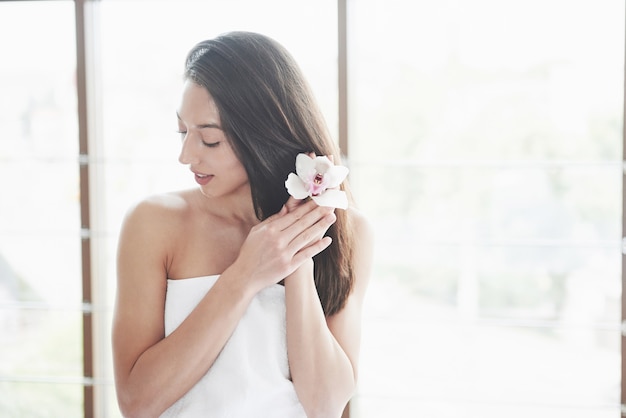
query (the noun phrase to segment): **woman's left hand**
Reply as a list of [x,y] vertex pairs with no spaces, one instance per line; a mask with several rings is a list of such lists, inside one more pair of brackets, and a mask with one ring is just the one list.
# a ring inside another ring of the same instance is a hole
[[[297,208],[299,206],[307,202],[309,200],[307,199],[295,199],[294,197],[290,196],[287,202],[285,203],[284,207],[286,208],[287,212],[287,213],[291,212]],[[318,236],[314,237],[310,242],[311,243],[315,242],[323,238],[325,235],[328,229],[324,231],[323,232],[323,233]],[[334,214],[334,209],[333,212]]]

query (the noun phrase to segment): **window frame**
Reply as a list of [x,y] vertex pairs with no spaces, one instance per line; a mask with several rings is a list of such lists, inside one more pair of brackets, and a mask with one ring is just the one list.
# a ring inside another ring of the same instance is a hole
[[[620,413],[622,417],[626,417],[626,325],[626,303],[624,303],[624,289],[626,289],[626,65],[624,71],[624,86],[622,106],[623,107],[622,126],[622,263],[621,267],[622,273],[622,296],[621,338],[620,356],[622,365],[620,373],[621,378],[620,393]],[[626,39],[626,32],[623,37]]]

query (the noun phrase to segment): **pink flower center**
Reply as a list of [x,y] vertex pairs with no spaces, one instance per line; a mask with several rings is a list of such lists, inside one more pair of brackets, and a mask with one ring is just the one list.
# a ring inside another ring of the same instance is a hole
[[312,180],[309,184],[309,191],[312,196],[317,196],[325,190],[325,186],[323,184],[323,174],[319,173],[316,173],[316,174]]

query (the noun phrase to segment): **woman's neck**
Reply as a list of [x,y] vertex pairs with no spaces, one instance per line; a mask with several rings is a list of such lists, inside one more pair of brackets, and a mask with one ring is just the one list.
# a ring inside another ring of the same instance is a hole
[[199,207],[213,216],[223,219],[226,223],[239,224],[245,226],[252,227],[260,222],[256,216],[249,186],[245,190],[241,190],[237,193],[226,196],[213,197],[204,195],[199,188],[196,193]]

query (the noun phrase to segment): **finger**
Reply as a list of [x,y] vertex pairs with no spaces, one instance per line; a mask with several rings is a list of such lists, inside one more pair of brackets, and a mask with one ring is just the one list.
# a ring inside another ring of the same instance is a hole
[[285,207],[285,213],[279,212],[279,216],[268,218],[268,223],[272,223],[274,227],[281,231],[286,229],[295,223],[302,218],[307,214],[318,208],[318,206],[315,202],[311,200],[303,203],[299,205],[294,209],[290,211]]
[[[288,212],[285,205],[277,214],[273,215],[254,227],[254,230],[266,230],[280,246],[286,248],[293,240],[297,236],[305,230],[313,225],[326,215],[332,208],[320,207],[313,200],[299,205],[293,212]],[[297,248],[291,252],[293,254],[301,248]]]
[[[336,219],[333,210],[325,207],[318,207],[304,215],[284,230],[283,231],[286,242],[291,242],[299,236],[303,234],[311,240],[323,236],[326,229],[335,222]],[[299,243],[301,247],[306,245],[300,241],[304,238],[300,238]],[[316,237],[316,230],[320,233]]]
[[290,197],[284,206],[287,210],[287,212],[290,212],[294,210],[299,206],[304,203],[304,199],[295,199],[294,197],[290,196]]
[[286,205],[283,205],[280,210],[280,211],[272,215],[265,219],[262,223],[269,223],[273,221],[274,221],[280,217],[285,215],[288,211]]
[[[327,214],[308,227],[302,230],[298,234],[293,236],[292,240],[289,242],[288,247],[294,254],[322,238],[330,226],[336,221],[336,217],[333,212]],[[295,226],[285,231],[290,232],[297,231]],[[297,225],[297,227],[301,227],[303,225]]]
[[[301,246],[305,247],[319,240],[324,238],[327,233],[329,229],[336,221],[336,216],[334,212],[331,212],[323,219],[318,222],[319,224],[316,233],[312,231],[306,236],[312,236],[309,242]],[[320,222],[326,222],[324,224]]]
[[315,256],[323,251],[331,245],[332,241],[331,237],[325,237],[317,242],[304,248],[294,255],[293,259],[293,263],[299,266],[307,260]]

